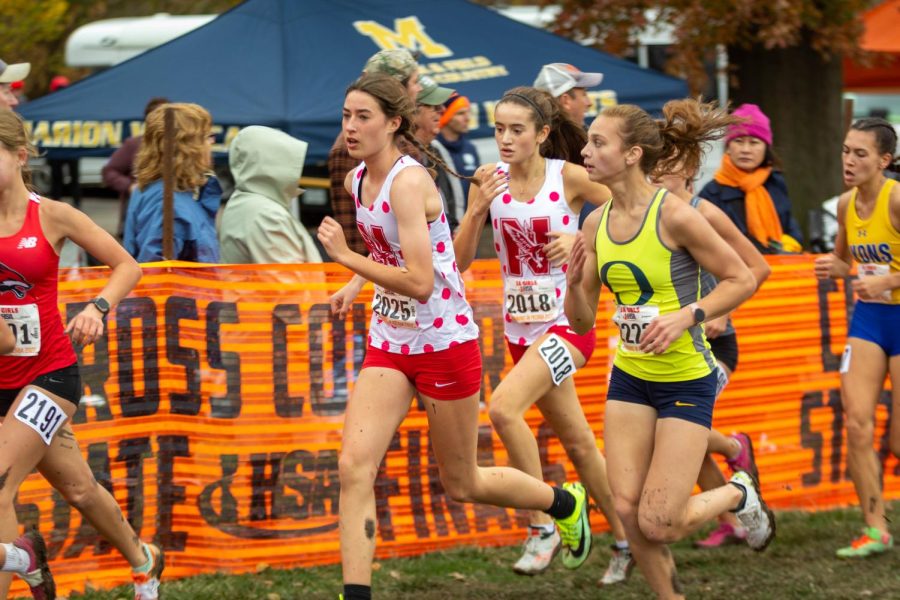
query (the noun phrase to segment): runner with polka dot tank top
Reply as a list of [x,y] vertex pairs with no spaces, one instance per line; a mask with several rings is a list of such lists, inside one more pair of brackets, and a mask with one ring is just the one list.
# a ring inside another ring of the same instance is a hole
[[[607,187],[590,181],[584,167],[565,160],[577,156],[586,138],[582,129],[568,118],[551,95],[528,86],[509,90],[495,109],[495,136],[502,162],[481,167],[476,174],[484,183],[470,188],[468,209],[454,242],[461,271],[471,264],[488,213],[504,285],[503,302],[505,335],[514,366],[491,395],[489,415],[508,452],[511,465],[535,477],[542,477],[542,466],[533,433],[525,419],[525,412],[535,404],[562,442],[581,480],[607,519],[616,541],[611,562],[601,581],[602,586],[626,581],[633,566],[624,529],[614,509],[604,458],[596,445],[596,438],[582,410],[572,375],[588,361],[595,347],[595,329],[578,336],[570,327],[563,308],[568,254],[578,227],[578,216],[585,204],[601,204],[611,197]],[[522,557],[512,567],[517,574],[534,575],[548,569],[561,543],[552,521],[540,511],[533,511]]]
[[[434,287],[427,301],[419,301],[390,291],[376,284],[368,338],[368,344],[385,352],[411,355],[441,351],[478,337],[478,329],[475,324],[471,308],[465,299],[464,285],[456,264],[451,235],[445,212],[441,211],[440,216],[427,225],[433,261]],[[357,227],[367,247],[371,259],[381,264],[404,268],[406,264],[401,248],[397,221],[391,207],[390,191],[393,181],[405,168],[424,168],[409,156],[401,156],[393,165],[384,182],[378,195],[367,208],[361,204],[361,188],[368,171],[364,161],[352,172],[352,196],[357,206]]]
[[[411,129],[412,103],[399,81],[384,75],[365,75],[348,88],[343,110],[343,133],[350,155],[364,162],[348,175],[344,185],[356,198],[357,222],[370,254],[367,258],[349,249],[339,222],[327,216],[316,233],[331,258],[356,273],[356,277],[332,297],[332,311],[339,317],[345,315],[364,280],[374,283],[373,317],[366,356],[346,408],[340,463],[340,542],[345,600],[371,599],[371,578],[376,536],[375,478],[392,437],[409,410],[413,394],[418,393],[429,421],[429,436],[445,491],[454,500],[545,512],[557,521],[563,541],[563,563],[573,569],[584,563],[592,546],[585,489],[578,482],[557,488],[512,467],[479,467],[477,459],[478,417],[482,367],[477,328],[465,296],[439,192],[432,177],[420,164],[400,152],[395,142],[400,136],[415,144]],[[419,148],[442,166],[453,172],[426,148]]]

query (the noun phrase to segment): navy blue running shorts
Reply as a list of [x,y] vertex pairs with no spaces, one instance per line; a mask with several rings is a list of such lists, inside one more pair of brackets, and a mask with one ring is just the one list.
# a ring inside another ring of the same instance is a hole
[[717,376],[715,371],[699,379],[676,382],[659,382],[647,381],[633,376],[613,365],[607,396],[608,401],[623,401],[650,406],[656,410],[659,418],[678,418],[710,428],[717,387]]

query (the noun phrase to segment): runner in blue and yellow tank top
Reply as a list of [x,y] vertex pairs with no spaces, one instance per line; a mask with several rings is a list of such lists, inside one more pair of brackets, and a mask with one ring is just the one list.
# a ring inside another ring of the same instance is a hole
[[[894,407],[900,402],[900,185],[884,176],[883,171],[891,165],[897,145],[897,135],[892,125],[883,119],[865,118],[853,124],[845,139],[842,153],[844,182],[851,190],[840,197],[838,207],[839,228],[833,253],[816,259],[815,274],[820,278],[846,278],[854,261],[858,263],[858,278],[852,284],[858,298],[854,308],[846,345],[840,366],[842,402],[846,415],[848,447],[847,463],[860,503],[866,526],[861,536],[850,545],[837,551],[837,557],[860,558],[884,552],[893,547],[893,539],[889,531],[880,481],[881,467],[873,447],[875,410],[887,373],[891,378]],[[890,446],[893,453],[900,456],[900,427],[892,422]],[[892,419],[900,418],[895,410]]]
[[[774,517],[761,498],[755,477],[739,470],[727,485],[690,497],[706,451],[716,389],[714,361],[700,325],[704,320],[727,314],[753,293],[755,279],[739,257],[696,210],[679,200],[668,200],[666,192],[648,183],[648,176],[667,173],[677,168],[696,169],[702,143],[719,137],[724,127],[736,120],[720,110],[690,99],[668,102],[663,110],[664,120],[657,122],[637,106],[622,105],[605,109],[592,124],[582,156],[591,179],[608,185],[613,199],[589,217],[574,244],[567,273],[569,292],[564,303],[570,326],[579,333],[595,322],[601,284],[610,289],[616,299],[615,321],[621,333],[608,389],[604,431],[610,485],[633,552],[650,586],[661,597],[684,597],[666,544],[681,539],[724,510],[734,510],[748,531],[748,544],[762,551],[774,536]],[[700,299],[699,267],[710,271],[720,282],[711,293]]]

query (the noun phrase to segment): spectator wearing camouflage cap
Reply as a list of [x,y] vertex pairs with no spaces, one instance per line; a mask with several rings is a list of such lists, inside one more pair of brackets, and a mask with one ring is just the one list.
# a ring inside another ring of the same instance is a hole
[[[333,217],[342,225],[349,248],[364,255],[367,249],[356,227],[355,203],[343,184],[346,174],[358,165],[359,161],[351,157],[346,148],[342,133],[339,133],[329,153],[327,164],[331,184],[330,188]],[[408,50],[401,48],[379,51],[368,59],[363,69],[363,74],[381,73],[394,77],[405,86],[412,101],[416,102],[418,94],[423,90],[419,81],[419,66],[413,56]],[[419,155],[406,144],[400,148],[403,153]],[[405,142],[400,138],[399,143]]]
[[11,84],[24,80],[29,75],[31,66],[30,63],[23,63],[9,64],[0,59],[0,110],[6,109],[13,110],[19,103],[19,98],[12,92]]

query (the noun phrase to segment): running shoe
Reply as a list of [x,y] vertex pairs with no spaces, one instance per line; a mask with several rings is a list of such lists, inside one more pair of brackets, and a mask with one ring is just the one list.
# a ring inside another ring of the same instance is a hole
[[575,569],[581,566],[587,558],[591,550],[591,531],[588,514],[589,508],[584,488],[580,483],[564,483],[563,488],[575,497],[575,509],[570,516],[560,519],[555,519],[563,544],[561,560],[564,566],[569,569]]
[[553,559],[559,551],[562,543],[560,535],[555,528],[550,532],[544,532],[539,528],[531,527],[528,539],[526,540],[523,554],[513,567],[515,573],[529,576],[539,574],[546,570],[550,565]]
[[30,557],[29,569],[26,573],[18,575],[29,585],[32,596],[35,600],[54,600],[56,596],[56,589],[54,580],[47,561],[47,552],[45,543],[37,528],[31,527],[14,541],[13,545],[25,551]]
[[863,530],[863,534],[858,538],[852,542],[850,546],[837,550],[836,555],[841,558],[864,558],[876,554],[880,554],[885,552],[893,547],[893,537],[889,534],[880,532],[876,527],[868,527]]
[[613,555],[607,569],[599,583],[600,586],[606,586],[626,582],[630,576],[633,569],[636,563],[629,549],[619,549],[614,543],[611,547]]
[[132,577],[134,585],[134,600],[158,600],[160,597],[160,578],[165,566],[164,555],[163,550],[154,544],[143,544],[144,551],[153,562],[147,572],[132,570]]
[[735,458],[726,458],[726,462],[733,473],[739,471],[745,471],[751,474],[757,481],[759,478],[759,474],[755,459],[752,443],[750,436],[743,432],[739,432],[729,436],[740,444],[740,451]]
[[747,542],[747,530],[742,527],[736,527],[726,522],[721,522],[717,528],[713,530],[707,538],[693,542],[696,548],[715,548],[728,545],[732,545],[743,544]]
[[774,514],[767,506],[762,497],[759,488],[758,481],[745,471],[738,471],[731,477],[730,482],[738,484],[746,490],[746,500],[743,508],[735,513],[747,531],[747,543],[754,551],[761,552],[770,544],[776,533],[776,526]]

